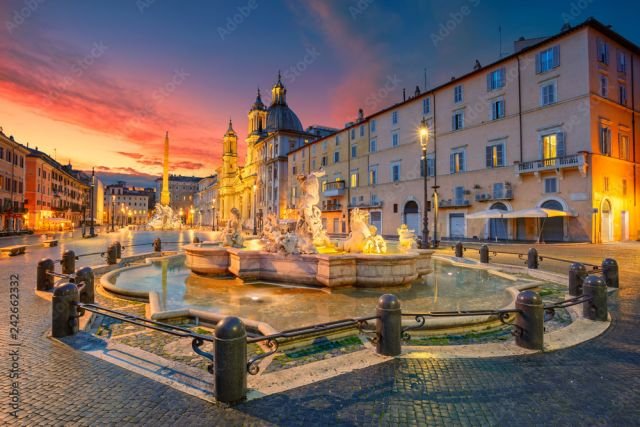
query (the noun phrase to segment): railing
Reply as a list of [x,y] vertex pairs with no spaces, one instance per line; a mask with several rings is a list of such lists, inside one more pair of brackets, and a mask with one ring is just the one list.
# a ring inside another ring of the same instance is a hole
[[[195,333],[187,328],[154,321],[95,304],[93,297],[93,273],[79,271],[68,277],[72,283],[66,283],[53,287],[52,310],[52,337],[57,338],[70,337],[78,332],[79,319],[86,311],[182,338],[191,339],[193,352],[211,361],[206,370],[213,373],[217,400],[228,403],[240,401],[247,397],[247,374],[257,375],[260,370],[258,362],[276,353],[282,341],[300,338],[307,338],[318,334],[353,328],[365,334],[371,334],[376,353],[385,356],[397,356],[401,354],[402,342],[412,339],[407,331],[425,328],[427,318],[474,316],[488,316],[514,328],[512,333],[518,346],[539,351],[543,349],[544,331],[544,321],[552,318],[557,309],[578,305],[582,305],[584,318],[600,322],[608,320],[607,301],[607,285],[617,287],[618,267],[614,259],[604,259],[602,266],[603,277],[587,274],[584,264],[572,263],[569,272],[569,290],[579,294],[566,300],[544,305],[538,293],[530,290],[520,291],[515,302],[515,308],[504,309],[415,312],[402,313],[400,302],[396,296],[389,294],[380,296],[374,316],[350,318],[292,329],[265,336],[248,336],[242,319],[231,316],[226,317],[216,324],[214,336]],[[38,280],[37,287],[40,291],[41,277],[62,276],[49,270],[53,265],[53,260],[43,260],[38,263]],[[247,358],[247,345],[263,343],[266,352]],[[206,342],[213,343],[214,353],[207,353],[200,348]],[[403,326],[402,317],[413,317],[417,323]],[[481,256],[488,258],[489,249],[483,244]],[[455,250],[464,253],[464,248],[459,243]],[[516,253],[494,251],[502,254],[525,255]],[[375,321],[375,328],[370,321]]]
[[512,189],[505,189],[500,191],[496,191],[492,193],[480,193],[475,195],[475,201],[482,201],[505,200],[509,200],[513,199],[513,193]]
[[324,185],[323,191],[323,195],[326,197],[339,196],[344,194],[345,188],[345,181],[334,181],[328,182]]
[[466,207],[471,205],[471,201],[467,199],[441,199],[439,202],[439,207],[442,208]]
[[586,155],[582,153],[575,154],[566,156],[529,161],[516,164],[516,173],[525,173],[567,168],[583,167],[586,163]]
[[331,211],[341,211],[342,209],[342,204],[338,203],[333,203],[329,204],[323,205],[321,210],[326,212]]

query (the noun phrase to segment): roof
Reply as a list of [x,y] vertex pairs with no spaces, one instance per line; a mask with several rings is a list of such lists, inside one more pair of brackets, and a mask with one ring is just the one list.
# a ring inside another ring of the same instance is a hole
[[457,84],[461,81],[479,73],[483,73],[490,69],[514,59],[528,52],[538,49],[543,45],[588,27],[593,28],[635,53],[640,55],[640,47],[622,36],[618,33],[612,30],[610,26],[604,24],[593,17],[590,17],[581,23],[573,27],[561,31],[551,36],[544,38],[540,38],[540,41],[527,46],[522,49],[495,61],[485,66],[480,67],[460,76],[428,90],[420,94],[377,111],[333,133],[315,140],[308,144],[297,148],[289,152],[289,154],[303,149],[308,146],[328,139],[343,131],[356,127],[379,115],[383,114],[400,106],[431,96],[437,91],[449,86]]
[[304,132],[301,122],[295,113],[285,104],[275,104],[270,106],[267,110],[266,130],[269,132],[280,130],[291,130],[300,132]]

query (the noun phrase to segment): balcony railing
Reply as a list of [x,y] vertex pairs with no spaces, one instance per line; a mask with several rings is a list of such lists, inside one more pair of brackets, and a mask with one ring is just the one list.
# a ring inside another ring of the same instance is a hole
[[470,200],[464,199],[440,199],[439,204],[439,208],[451,208],[466,207],[470,206],[471,202]]
[[530,173],[536,173],[542,171],[547,171],[571,168],[578,168],[586,171],[586,153],[580,153],[576,154],[560,157],[535,160],[516,164],[515,166],[517,174]]
[[324,212],[341,211],[342,209],[342,204],[338,203],[333,203],[329,204],[323,205],[321,210]]
[[349,208],[366,208],[364,209],[371,208],[379,208],[383,206],[383,201],[379,200],[372,200],[374,201],[365,202],[367,201],[362,201],[354,203],[349,203]]
[[340,196],[344,194],[345,190],[345,181],[333,181],[327,183],[324,185],[323,196],[327,197],[331,197]]
[[500,191],[495,191],[492,193],[480,193],[475,195],[475,200],[480,202],[484,201],[505,200],[513,200],[513,193],[512,189],[504,189]]

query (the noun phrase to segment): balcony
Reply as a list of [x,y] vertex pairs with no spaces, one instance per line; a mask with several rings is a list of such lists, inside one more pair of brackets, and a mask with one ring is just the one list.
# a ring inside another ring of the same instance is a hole
[[479,193],[475,195],[475,200],[479,202],[484,202],[500,200],[513,200],[513,192],[511,188],[505,189],[491,193]]
[[367,202],[363,201],[355,203],[349,203],[349,209],[357,208],[364,209],[370,209],[381,208],[383,205],[383,201],[379,200],[372,200],[374,201]]
[[328,182],[324,185],[323,196],[326,197],[335,197],[344,195],[345,189],[345,181],[331,181],[333,182]]
[[571,169],[578,169],[583,177],[586,176],[587,164],[586,157],[586,153],[580,153],[561,157],[543,159],[515,164],[515,168],[516,174],[520,175],[521,174],[532,173],[536,175],[543,171],[555,171],[560,174],[562,170]]
[[342,209],[342,204],[338,203],[328,203],[322,205],[322,209],[320,209],[324,212],[332,212],[341,211]]
[[440,199],[439,202],[439,208],[455,208],[468,207],[471,205],[471,201],[466,199]]

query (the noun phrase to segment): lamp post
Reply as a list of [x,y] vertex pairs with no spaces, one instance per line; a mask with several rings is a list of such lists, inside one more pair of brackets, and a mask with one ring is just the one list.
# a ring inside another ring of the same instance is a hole
[[191,221],[190,219],[191,224],[190,225],[192,229],[194,225],[194,217],[195,211],[193,207],[194,206],[191,206],[190,211]]
[[426,249],[430,247],[429,240],[428,215],[428,182],[427,159],[427,151],[429,132],[427,121],[424,117],[420,124],[419,132],[420,140],[420,144],[422,151],[423,172],[424,194],[423,224],[422,237],[422,248]]
[[257,187],[254,183],[253,188],[253,204],[252,208],[253,212],[253,235],[255,236],[257,233],[256,210],[257,211],[256,207],[257,195]]
[[94,202],[95,188],[95,170],[96,169],[92,168],[92,172],[90,192],[90,221],[89,237],[96,237],[95,230],[95,206]]
[[112,194],[111,199],[111,232],[114,232],[115,210],[115,198],[116,200],[115,194]]
[[216,227],[215,229],[215,204],[216,200],[214,197],[212,200],[212,231],[215,231]]

